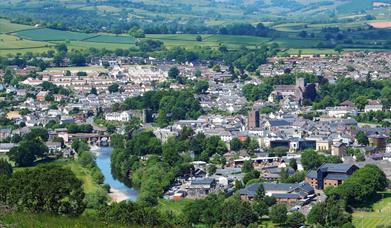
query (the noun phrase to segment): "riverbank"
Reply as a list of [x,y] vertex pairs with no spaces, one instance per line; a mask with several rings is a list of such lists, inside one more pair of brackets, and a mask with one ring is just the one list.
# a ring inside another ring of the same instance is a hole
[[109,195],[113,202],[121,202],[127,200],[128,200],[131,198],[124,192],[114,188],[110,188],[110,192]]

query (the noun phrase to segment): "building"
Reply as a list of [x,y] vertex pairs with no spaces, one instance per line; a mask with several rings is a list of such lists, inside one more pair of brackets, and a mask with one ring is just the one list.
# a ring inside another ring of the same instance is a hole
[[308,84],[306,83],[304,78],[297,78],[296,80],[296,84],[294,85],[278,85],[274,86],[274,89],[270,95],[269,94],[268,101],[270,102],[274,102],[278,100],[284,99],[289,97],[298,102],[299,103],[303,103],[301,102],[305,99],[303,98],[313,99],[310,97],[305,97],[306,94],[310,94],[315,95],[316,91],[315,84]]
[[369,100],[367,106],[366,104],[364,109],[365,113],[372,111],[376,112],[377,111],[383,111],[383,106],[379,100]]
[[131,114],[128,112],[124,111],[122,112],[117,112],[109,113],[105,115],[105,120],[110,121],[112,121],[127,122],[131,120]]
[[188,197],[191,198],[201,198],[207,196],[209,193],[214,192],[215,188],[216,190],[216,180],[212,178],[198,178],[193,180],[192,180],[190,184],[187,188],[188,192]]
[[351,175],[358,169],[359,169],[356,165],[352,164],[337,164],[325,163],[316,170],[310,170],[307,174],[305,178],[305,182],[309,184],[314,188],[319,189],[324,189],[330,186],[335,187],[341,184]]
[[0,156],[1,154],[5,154],[7,153],[13,148],[18,145],[14,144],[15,143],[0,143]]
[[45,101],[45,97],[49,94],[48,93],[47,91],[40,91],[36,96],[36,100],[41,102]]
[[250,129],[259,128],[260,126],[260,118],[259,111],[258,111],[252,110],[254,111],[250,111],[248,115],[248,129]]
[[347,148],[345,143],[337,142],[333,144],[331,148],[331,153],[333,156],[337,156],[342,157],[347,155]]
[[256,196],[256,192],[260,185],[261,184],[263,185],[265,191],[265,195],[274,197],[280,203],[294,204],[309,197],[310,195],[314,194],[314,188],[310,184],[303,182],[299,183],[287,184],[285,183],[258,183],[250,185],[245,188],[240,190],[239,193],[242,200],[253,200]]
[[368,136],[369,146],[375,147],[377,150],[381,151],[385,151],[387,146],[387,141],[388,137],[386,135],[382,134],[373,134]]
[[12,132],[12,130],[8,128],[4,128],[0,129],[0,139],[4,139],[11,136]]

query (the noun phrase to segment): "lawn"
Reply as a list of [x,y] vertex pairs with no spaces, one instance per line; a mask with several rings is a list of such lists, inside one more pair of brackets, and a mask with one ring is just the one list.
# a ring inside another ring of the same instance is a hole
[[82,40],[90,38],[97,36],[96,34],[91,34],[75,32],[57,30],[45,28],[41,28],[37,29],[28,30],[17,32],[15,34],[20,37],[33,40],[42,41],[57,41],[76,40]]
[[9,33],[18,31],[32,28],[31,26],[19,24],[12,23],[9,21],[4,19],[0,19],[0,33]]
[[384,225],[385,226],[390,226],[391,224],[391,190],[387,191],[389,192],[385,192],[382,199],[372,205],[373,212],[357,212],[353,213],[353,224],[357,227],[374,228],[378,226]]

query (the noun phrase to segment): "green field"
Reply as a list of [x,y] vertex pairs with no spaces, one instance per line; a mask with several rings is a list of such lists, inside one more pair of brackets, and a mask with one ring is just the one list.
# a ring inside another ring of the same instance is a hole
[[218,47],[221,43],[229,47],[237,48],[243,45],[245,46],[252,47],[263,44],[263,43],[268,42],[271,38],[267,38],[252,36],[245,36],[223,35],[201,35],[203,41],[196,41],[197,34],[148,34],[146,38],[163,41],[167,47],[183,46],[187,47],[202,46]]
[[375,228],[382,225],[387,226],[391,226],[391,191],[387,191],[389,192],[385,192],[383,196],[384,198],[381,200],[372,205],[373,212],[357,212],[353,213],[353,224],[358,228]]
[[108,224],[100,221],[96,221],[91,218],[83,216],[74,218],[62,216],[57,216],[42,214],[37,214],[17,212],[6,214],[0,214],[0,227],[8,227],[31,228],[63,228],[67,227],[88,228],[92,227],[96,228],[113,227],[133,227],[131,226],[124,226],[116,224]]
[[34,41],[21,38],[14,36],[4,34],[0,34],[0,50],[17,49],[31,48],[46,47],[52,46],[52,45],[46,42]]
[[16,35],[23,38],[39,41],[56,41],[75,40],[84,40],[96,36],[96,34],[92,34],[73,32],[57,30],[45,28],[38,28],[40,29],[23,30],[25,31],[16,32]]
[[128,36],[122,36],[104,35],[100,35],[92,38],[86,39],[84,40],[88,42],[107,43],[126,44],[134,44],[136,41],[134,37]]
[[18,31],[33,28],[30,26],[24,25],[12,23],[9,21],[4,19],[0,19],[0,33],[7,33],[14,32]]

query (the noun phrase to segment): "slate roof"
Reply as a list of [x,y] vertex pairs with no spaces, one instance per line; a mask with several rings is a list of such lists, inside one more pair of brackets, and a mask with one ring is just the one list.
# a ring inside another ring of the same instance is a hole
[[318,168],[328,172],[341,173],[345,173],[353,166],[355,165],[351,164],[346,164],[340,163],[338,164],[326,163],[321,166]]
[[276,193],[271,195],[274,197],[280,199],[296,199],[301,198],[300,194],[294,193],[288,193],[284,194],[286,193],[280,194],[281,193]]
[[211,178],[198,178],[200,179],[195,179],[191,181],[191,185],[212,185],[212,184],[215,180]]
[[269,120],[269,123],[271,127],[286,126],[291,124],[286,120],[282,119],[278,119],[276,120]]
[[318,178],[317,177],[317,172],[315,170],[311,170],[307,173],[307,177],[314,179]]

